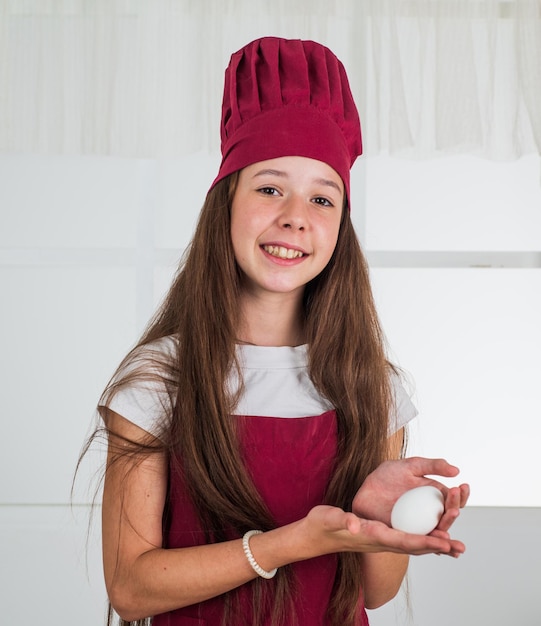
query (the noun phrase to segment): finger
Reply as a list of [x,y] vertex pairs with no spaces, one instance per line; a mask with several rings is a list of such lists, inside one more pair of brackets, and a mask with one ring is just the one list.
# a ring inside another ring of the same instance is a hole
[[456,487],[452,487],[447,490],[444,503],[445,510],[460,509],[461,501],[462,500],[460,488]]
[[469,484],[461,484],[459,488],[460,490],[460,508],[461,508],[465,507],[470,495],[470,488]]
[[450,540],[450,534],[446,531],[439,528],[435,528],[431,533],[429,533],[431,536],[438,537],[443,539]]
[[346,512],[337,507],[328,507],[325,512],[324,523],[324,527],[327,532],[337,532],[346,530],[352,534],[358,534],[361,530],[362,519],[350,512]]
[[350,525],[353,521],[348,518],[351,516],[356,517],[352,514],[349,514],[337,507],[321,507],[323,514],[324,529],[329,532],[333,532],[347,529],[349,520]]
[[439,530],[448,531],[449,529],[456,520],[460,513],[461,491],[458,487],[448,488],[445,499],[444,506],[444,512],[439,521],[437,527]]
[[445,499],[445,508],[444,513],[440,519],[437,527],[438,529],[447,531],[460,515],[460,509],[464,507],[469,496],[469,486],[465,484],[458,487],[453,487],[448,489]]
[[346,513],[344,520],[344,528],[350,532],[351,534],[356,535],[361,532],[362,524],[362,520],[353,513]]
[[462,542],[457,540],[451,539],[448,532],[437,529],[430,533],[431,536],[437,537],[448,540],[450,544],[450,550],[446,554],[455,558],[459,556],[465,552],[465,544]]
[[470,493],[470,488],[468,484],[461,484],[460,486],[449,488],[445,487],[441,490],[445,498],[445,508],[463,508],[466,506]]
[[425,536],[421,535],[407,535],[407,537],[403,539],[403,543],[400,545],[401,551],[411,555],[438,554],[448,554],[451,552],[452,548],[451,540],[442,536],[430,535]]
[[419,535],[407,533],[390,528],[383,523],[369,521],[364,524],[362,528],[365,539],[370,535],[370,543],[372,551],[380,551],[384,550],[393,552],[413,555],[434,554],[449,554],[452,549],[452,544],[448,534],[442,531],[436,531],[427,535]]
[[459,516],[459,509],[450,509],[443,514],[438,524],[437,529],[443,531],[448,532],[451,527]]
[[444,459],[437,459],[421,457],[410,457],[407,461],[411,466],[411,470],[416,476],[420,477],[428,475],[435,475],[447,477],[454,477],[460,472],[459,468],[450,464]]
[[448,555],[452,557],[457,558],[461,555],[465,553],[466,549],[466,547],[464,543],[460,541],[456,540],[452,540],[451,543],[451,549]]

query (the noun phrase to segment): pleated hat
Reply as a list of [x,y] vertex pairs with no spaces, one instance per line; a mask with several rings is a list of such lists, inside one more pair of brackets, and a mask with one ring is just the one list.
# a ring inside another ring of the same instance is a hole
[[218,175],[212,185],[234,172],[254,163],[284,156],[301,156],[316,159],[329,165],[342,177],[349,203],[350,195],[350,169],[362,150],[360,121],[344,66],[329,48],[312,41],[292,40],[275,37],[264,37],[251,42],[232,55],[225,73],[221,123],[221,145],[222,159]]

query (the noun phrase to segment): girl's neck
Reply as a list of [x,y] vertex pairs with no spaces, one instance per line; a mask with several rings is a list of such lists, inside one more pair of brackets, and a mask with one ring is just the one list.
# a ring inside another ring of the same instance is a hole
[[269,298],[259,299],[244,295],[241,304],[242,311],[241,324],[237,336],[239,343],[243,343],[262,346],[296,346],[304,343],[304,332],[302,318],[302,304],[298,299],[278,298]]

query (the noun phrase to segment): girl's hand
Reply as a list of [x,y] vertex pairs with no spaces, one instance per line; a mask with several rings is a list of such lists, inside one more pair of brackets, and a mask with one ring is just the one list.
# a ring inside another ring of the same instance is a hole
[[442,493],[444,497],[444,512],[437,527],[430,535],[448,537],[448,530],[459,515],[459,509],[465,506],[469,496],[469,487],[466,483],[457,487],[449,488],[432,478],[427,478],[427,474],[448,477],[455,477],[460,471],[442,459],[430,459],[418,457],[412,457],[405,459],[384,462],[373,472],[368,476],[354,498],[352,505],[352,511],[359,517],[382,522],[390,527],[391,511],[396,500],[405,492],[418,486],[431,485],[437,487]]
[[443,530],[437,530],[429,535],[418,535],[405,533],[391,528],[383,522],[361,518],[354,514],[346,512],[339,508],[325,505],[320,505],[311,510],[305,521],[308,525],[309,530],[307,538],[324,553],[347,551],[368,553],[389,552],[412,555],[435,554],[448,554],[452,556],[457,556],[465,551],[465,546],[461,542],[450,539],[449,534]]

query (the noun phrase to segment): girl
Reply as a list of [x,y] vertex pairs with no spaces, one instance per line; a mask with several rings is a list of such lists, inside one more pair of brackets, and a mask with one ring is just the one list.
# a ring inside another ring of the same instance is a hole
[[[468,485],[448,489],[425,475],[455,476],[459,470],[442,460],[402,457],[405,425],[416,413],[387,359],[370,289],[367,268],[350,220],[349,170],[362,149],[359,120],[343,66],[330,50],[313,42],[263,37],[234,54],[226,71],[221,130],[223,161],[206,199],[191,246],[165,301],[138,344],[123,361],[101,399],[99,408],[109,440],[103,499],[103,554],[106,585],[111,605],[124,621],[141,623],[151,615],[154,626],[242,624],[300,626],[368,624],[365,608],[376,608],[395,596],[405,575],[410,554],[462,554],[465,545],[450,538],[448,530],[468,498]],[[403,491],[425,484],[436,484],[445,496],[445,511],[437,529],[427,536],[412,535],[390,529],[390,509]]]

